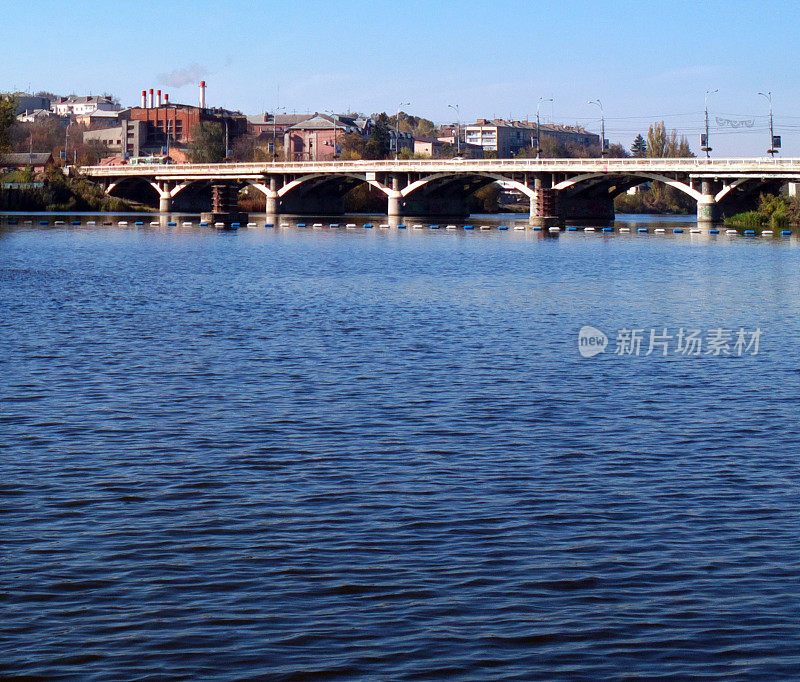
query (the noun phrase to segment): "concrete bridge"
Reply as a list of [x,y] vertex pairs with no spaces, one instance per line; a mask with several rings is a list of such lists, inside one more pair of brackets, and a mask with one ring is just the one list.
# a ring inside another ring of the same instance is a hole
[[676,188],[696,201],[698,221],[708,223],[752,205],[760,192],[776,192],[787,183],[793,195],[800,180],[800,159],[718,159],[684,158],[650,159],[627,158],[623,159],[582,159],[424,160],[192,164],[83,167],[80,172],[103,184],[107,193],[125,197],[134,186],[148,186],[158,194],[160,212],[169,212],[180,193],[211,187],[217,203],[231,206],[239,189],[249,185],[264,194],[266,214],[332,215],[343,212],[343,196],[357,185],[368,184],[386,195],[390,216],[439,215],[468,216],[468,196],[493,181],[505,181],[529,198],[531,223],[546,226],[567,220],[605,221],[614,220],[613,197],[645,182],[660,183]]

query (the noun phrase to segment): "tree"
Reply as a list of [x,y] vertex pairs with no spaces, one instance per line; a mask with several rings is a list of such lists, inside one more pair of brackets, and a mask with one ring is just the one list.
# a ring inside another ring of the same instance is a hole
[[665,126],[663,121],[650,124],[647,135],[647,150],[646,155],[650,158],[663,158],[667,156],[668,140]]
[[194,163],[215,163],[223,161],[226,157],[225,140],[225,134],[221,124],[209,122],[201,122],[194,126],[191,131],[193,140],[189,145],[188,152],[190,160]]
[[390,152],[390,132],[389,119],[386,113],[381,113],[376,118],[365,146],[363,158],[368,159],[382,159],[388,157]]
[[647,143],[641,134],[638,134],[631,146],[631,153],[633,157],[640,158],[646,157],[648,149]]
[[0,95],[0,152],[8,151],[10,144],[10,132],[11,128],[15,122],[15,100],[12,94]]

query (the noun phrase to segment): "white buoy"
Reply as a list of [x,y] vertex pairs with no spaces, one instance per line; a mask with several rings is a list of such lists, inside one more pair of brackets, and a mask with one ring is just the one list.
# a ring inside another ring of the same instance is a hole
[[128,221],[119,221],[118,224],[120,226],[128,226]]
[[160,223],[157,221],[151,221],[150,224],[150,226],[159,226]]
[[691,233],[697,234],[702,232],[703,231],[699,228],[691,228],[690,230],[690,234]]
[[584,232],[594,232],[596,231],[594,227],[586,227],[584,230]]
[[730,229],[726,229],[726,234],[729,235],[734,235],[738,234],[737,230],[728,228]]
[[321,223],[314,223],[312,226],[313,229],[319,229],[323,227],[323,224]]
[[86,222],[87,226],[92,226],[96,225],[96,221],[92,220]]
[[283,228],[289,228],[291,224],[283,222],[281,224],[280,222],[280,227]]
[[[193,225],[194,224],[190,221],[183,221],[181,226],[189,227]],[[249,222],[248,227],[254,227],[257,225],[254,223],[250,223]]]
[[424,229],[424,226],[420,224],[416,224],[412,226],[412,229],[416,230],[420,230]]
[[449,230],[453,230],[457,229],[457,226],[452,224],[448,224],[450,225],[446,225],[445,229]]
[[624,233],[628,233],[630,232],[630,228],[625,227],[621,227],[620,229],[619,227],[619,232]]
[[488,225],[480,225],[479,229],[482,230],[490,230],[492,226]]
[[773,235],[774,234],[772,230],[767,229],[761,231],[761,236],[766,237],[772,237]]
[[389,227],[389,225],[387,224],[380,224],[379,227],[383,229],[388,229]]
[[64,222],[66,221],[58,220],[54,222],[54,225],[58,226],[59,225],[63,225],[67,224]]
[[549,232],[559,232],[561,231],[560,227],[554,226],[553,226],[549,228]]
[[348,223],[344,226],[348,229],[352,229],[357,227],[358,226],[354,223]]
[[516,224],[513,227],[514,230],[517,230],[522,231],[526,229],[526,225]]
[[657,228],[653,231],[655,231],[655,233],[664,233],[667,231],[663,228]]
[[215,222],[214,225],[215,228],[225,227],[225,223],[223,222]]

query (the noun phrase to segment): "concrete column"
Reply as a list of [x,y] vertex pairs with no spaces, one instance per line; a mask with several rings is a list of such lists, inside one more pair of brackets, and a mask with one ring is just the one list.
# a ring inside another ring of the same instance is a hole
[[720,221],[720,216],[719,207],[715,199],[715,188],[713,183],[708,180],[703,180],[701,184],[701,196],[697,204],[697,220],[698,224],[710,225]]
[[788,182],[788,193],[789,197],[798,197],[798,190],[800,183],[796,182]]
[[266,214],[277,214],[279,205],[279,197],[277,192],[270,191],[266,197]]
[[169,213],[172,209],[172,197],[167,193],[163,193],[160,195],[159,206],[159,212],[164,213]]
[[402,216],[402,196],[399,192],[396,194],[390,195],[388,198],[388,207],[387,214],[390,216]]

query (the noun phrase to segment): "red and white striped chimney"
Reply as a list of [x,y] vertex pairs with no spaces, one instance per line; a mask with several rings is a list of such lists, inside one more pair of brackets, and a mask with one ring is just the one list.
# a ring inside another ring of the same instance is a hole
[[157,96],[157,106],[161,108],[162,102],[162,94],[160,89],[159,88],[156,92]]
[[154,106],[154,89],[150,87],[149,92],[149,103],[148,108],[153,108]]
[[146,90],[142,90],[141,95],[141,108],[145,108],[147,107],[146,96]]
[[164,104],[165,106],[169,104],[169,97],[168,93],[164,93]]
[[205,109],[206,107],[206,82],[201,80],[200,84],[199,99],[199,104],[200,108]]

